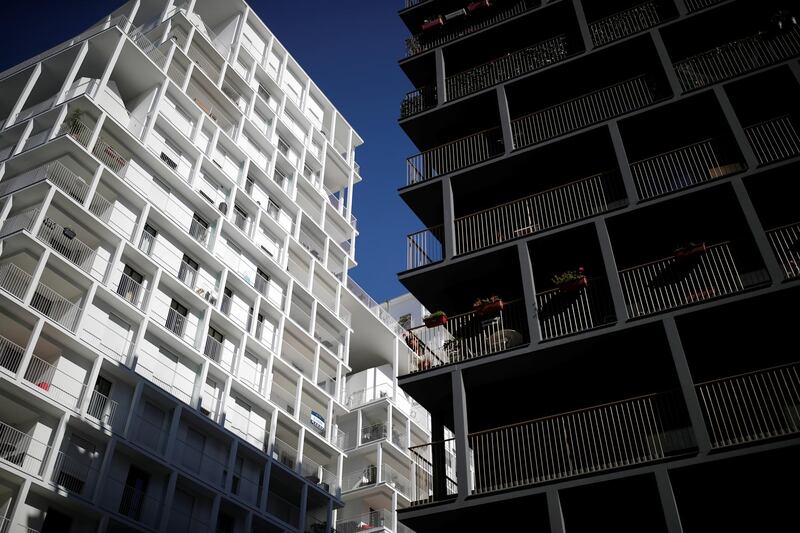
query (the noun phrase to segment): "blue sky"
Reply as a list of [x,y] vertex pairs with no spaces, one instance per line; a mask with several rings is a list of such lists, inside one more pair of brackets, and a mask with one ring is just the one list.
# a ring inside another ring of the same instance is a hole
[[[397,194],[397,188],[404,183],[404,159],[416,151],[397,125],[400,100],[411,87],[396,63],[403,53],[403,43],[407,33],[397,14],[403,0],[251,0],[251,6],[366,141],[356,154],[364,180],[355,189],[354,205],[360,232],[356,247],[358,267],[351,271],[351,276],[379,302],[404,292],[395,275],[405,267],[405,235],[422,227]],[[0,0],[0,18],[5,24],[0,49],[0,71],[67,39],[123,3],[119,1],[57,0]]]

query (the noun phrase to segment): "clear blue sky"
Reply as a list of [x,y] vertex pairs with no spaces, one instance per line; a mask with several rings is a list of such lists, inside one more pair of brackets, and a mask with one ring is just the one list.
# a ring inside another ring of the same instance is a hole
[[[350,273],[378,302],[404,292],[395,275],[405,267],[405,235],[422,227],[395,191],[405,181],[404,159],[416,151],[397,125],[400,100],[411,87],[396,63],[403,53],[403,43],[407,33],[397,14],[403,0],[253,0],[249,3],[306,71],[361,135],[366,144],[356,152],[364,180],[355,189],[354,205],[360,231],[356,251],[359,266]],[[4,30],[0,38],[0,71],[68,39],[124,2],[118,0],[0,0],[0,18],[4,23]]]

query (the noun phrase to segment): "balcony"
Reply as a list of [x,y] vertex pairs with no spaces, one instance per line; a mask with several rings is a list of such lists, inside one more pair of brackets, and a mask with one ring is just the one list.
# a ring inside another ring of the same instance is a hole
[[696,388],[713,448],[725,448],[800,433],[800,363],[789,364],[701,383]]
[[197,242],[203,246],[207,246],[208,242],[209,230],[208,226],[193,218],[188,232]]
[[118,404],[117,402],[97,391],[93,389],[87,410],[87,416],[93,419],[102,426],[111,427],[113,425]]
[[459,170],[464,169],[482,162],[504,154],[505,150],[501,128],[493,127],[434,148],[422,152],[407,159],[407,185],[411,185],[432,179]]
[[77,326],[77,322],[80,316],[82,309],[77,303],[74,303],[46,285],[40,282],[35,291],[30,303],[32,307],[60,325],[74,333]]
[[51,451],[50,446],[15,428],[5,423],[0,420],[0,460],[15,466],[32,475],[41,476],[44,464]]
[[198,447],[191,444],[180,438],[177,438],[175,444],[175,458],[180,467],[191,473],[196,477],[218,487],[224,486],[227,467],[226,463],[204,451],[202,447]]
[[415,115],[432,108],[436,107],[437,103],[437,91],[435,86],[430,86],[417,89],[406,94],[401,104],[400,117],[401,120]]
[[75,231],[59,224],[54,220],[46,216],[42,222],[37,235],[40,240],[83,271],[101,281],[106,268],[99,269],[94,266],[97,261],[97,250],[89,246],[75,236]]
[[413,334],[408,343],[412,351],[409,369],[413,373],[436,367],[465,361],[504,351],[523,344],[527,330],[527,320],[522,299],[504,303],[503,307],[495,317],[481,317],[476,310],[447,318],[446,324],[430,328],[425,326],[408,330]]
[[224,346],[222,342],[211,336],[207,335],[206,339],[206,343],[204,349],[204,355],[213,361],[217,363],[221,363]]
[[345,404],[351,410],[367,403],[381,399],[391,399],[393,395],[393,385],[390,383],[384,383],[379,385],[351,392],[347,396]]
[[512,120],[511,126],[515,149],[531,146],[648,106],[656,101],[656,93],[647,75],[642,75],[582,95]]
[[77,409],[85,391],[85,384],[62,370],[55,365],[37,356],[33,355],[24,375],[24,379],[35,386],[41,393],[69,409]]
[[696,90],[791,58],[800,54],[800,28],[794,27],[790,31],[772,36],[765,34],[756,34],[722,44],[714,48],[674,63],[673,67],[684,92]]
[[468,17],[461,17],[461,22],[449,22],[437,30],[429,33],[419,33],[407,39],[406,44],[407,58],[437,47],[464,36],[471,34],[499,23],[536,8],[542,4],[537,0],[519,0],[512,3],[502,3],[489,10],[487,14]]
[[442,261],[444,258],[444,229],[442,225],[433,227],[408,235],[407,240],[407,270],[410,270]]
[[745,286],[737,265],[731,242],[722,242],[714,245],[699,244],[696,251],[692,251],[693,256],[687,257],[675,255],[637,266],[620,270],[619,274],[625,298],[629,318],[637,318],[743,291]]
[[773,250],[784,270],[785,276],[787,280],[794,279],[800,277],[800,223],[792,224],[772,229],[766,232]]
[[400,336],[405,336],[407,332],[386,310],[364,291],[352,278],[348,277],[346,281],[346,286],[352,293],[359,300],[390,329]]
[[297,451],[296,447],[289,444],[276,436],[272,449],[272,457],[291,470],[294,470],[297,460]]
[[450,438],[446,440],[414,446],[409,449],[414,465],[414,479],[415,493],[412,500],[412,506],[453,499],[458,493],[458,484],[456,473],[455,440]]
[[362,531],[387,531],[391,526],[393,519],[393,513],[388,509],[381,509],[377,510],[372,510],[366,513],[347,518],[341,518],[337,520],[335,531],[341,532]]
[[385,483],[393,488],[408,498],[411,498],[411,481],[406,477],[398,472],[388,464],[382,464],[381,471],[380,482]]
[[594,47],[602,46],[658,25],[666,18],[663,5],[659,2],[650,0],[594,21],[589,24],[589,29]]
[[541,292],[536,295],[540,331],[542,340],[547,340],[587,331],[616,322],[612,301],[605,286],[605,278],[586,279],[586,285],[570,290],[559,288],[552,289]]
[[687,427],[673,416],[677,398],[668,394],[654,394],[555,415],[503,427],[473,433],[468,436],[474,472],[474,493],[479,494],[536,484],[660,461],[672,455],[686,451],[692,446],[687,440],[676,436],[685,432]]
[[687,9],[690,13],[704,9],[711,6],[715,5],[724,1],[725,0],[684,0],[686,5]]
[[13,373],[17,372],[25,351],[23,347],[13,342],[0,334],[0,366]]
[[87,451],[84,455],[79,455],[77,451],[69,453],[59,451],[55,461],[52,478],[52,482],[60,488],[74,494],[90,498],[99,475],[99,467],[95,463],[102,463],[102,457],[98,452],[91,453]]
[[123,299],[138,309],[143,310],[149,296],[150,291],[143,286],[143,285],[122,272],[115,288],[112,289]]
[[107,509],[122,516],[151,528],[157,528],[161,512],[162,499],[154,497],[140,487],[129,485],[118,479],[109,477],[105,482],[102,497],[103,506]]
[[360,444],[363,445],[383,439],[387,438],[388,434],[387,424],[381,421],[380,423],[369,425],[362,427],[360,438]]
[[745,128],[745,133],[760,165],[765,165],[800,155],[800,136],[797,131],[796,120],[792,115],[784,115],[779,117],[770,119],[757,124],[752,125]]
[[169,308],[164,326],[164,327],[183,340],[188,320],[186,315],[181,314],[175,309]]
[[[32,276],[27,272],[13,263],[7,263],[0,266],[0,287],[18,299],[23,300],[32,280]],[[2,227],[5,229],[5,225]]]

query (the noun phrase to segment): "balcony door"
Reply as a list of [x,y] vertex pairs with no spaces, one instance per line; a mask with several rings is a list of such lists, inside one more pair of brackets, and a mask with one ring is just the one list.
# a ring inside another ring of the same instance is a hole
[[119,512],[136,520],[140,519],[144,503],[145,496],[149,482],[149,474],[140,468],[130,465],[119,508]]

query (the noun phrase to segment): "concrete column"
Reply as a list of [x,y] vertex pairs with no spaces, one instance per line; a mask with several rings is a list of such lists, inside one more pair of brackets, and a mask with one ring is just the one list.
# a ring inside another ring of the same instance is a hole
[[558,491],[554,489],[548,489],[546,493],[548,510],[550,527],[550,533],[565,533],[565,527],[562,509]]
[[740,179],[735,179],[732,183],[734,190],[742,210],[755,242],[764,261],[766,268],[773,283],[781,283],[785,278],[785,272],[774,251],[768,239],[764,228],[752,202],[744,184]]
[[533,259],[527,241],[522,241],[517,244],[520,263],[520,269],[523,288],[524,306],[524,313],[526,317],[530,340],[530,343],[533,344],[541,340],[541,336],[540,325],[538,319],[538,310],[536,300],[536,294],[535,283],[532,264]]
[[258,505],[259,510],[263,513],[266,512],[268,501],[269,488],[269,484],[271,469],[273,461],[269,460],[264,464],[263,475],[263,483],[262,492],[260,495]]
[[677,505],[668,472],[664,467],[655,472],[656,481],[667,528],[668,533],[683,533],[682,525]]
[[230,446],[227,462],[225,481],[224,480],[226,493],[231,493],[232,487],[233,475],[235,471],[236,459],[238,451],[238,439],[233,439]]
[[586,17],[581,0],[572,0],[572,3],[577,16],[577,19],[584,47],[587,52],[594,48]]
[[445,498],[447,494],[446,471],[446,456],[444,448],[444,427],[443,422],[439,416],[431,413],[431,429],[432,485],[433,499],[437,501]]
[[33,327],[32,331],[25,349],[16,374],[15,379],[18,383],[22,380],[32,358],[36,345],[41,333],[44,323],[44,319],[39,318],[36,322]]
[[50,443],[51,448],[44,461],[42,472],[42,479],[48,481],[52,479],[54,469],[60,446],[66,432],[66,427],[70,418],[69,412],[65,412],[60,418],[56,429]]
[[661,35],[660,31],[652,31],[650,34],[654,42],[657,52],[670,86],[672,92],[674,96],[680,96],[683,92],[679,80],[673,68],[672,63]]
[[447,260],[456,256],[456,250],[455,211],[451,180],[445,177],[442,181],[443,211],[443,235],[444,239],[443,248],[443,259]]
[[726,91],[722,85],[717,85],[713,87],[713,92],[727,121],[731,126],[731,130],[735,139],[739,149],[744,157],[747,167],[751,169],[758,168],[759,164],[758,160],[755,154],[736,113]]
[[446,67],[443,53],[443,49],[440,47],[435,49],[434,53],[435,65],[435,74],[436,80],[435,84],[437,92],[437,105],[442,105],[447,101],[446,82]]
[[170,458],[172,456],[179,429],[181,417],[182,415],[183,405],[179,403],[173,410],[173,415],[168,430],[164,454],[164,458]]
[[452,392],[453,396],[454,434],[456,450],[456,475],[458,482],[458,501],[464,501],[472,492],[472,480],[470,474],[468,457],[469,439],[466,392],[461,369],[456,368],[451,374]]
[[203,388],[207,380],[210,363],[207,359],[204,358],[198,378],[195,382],[190,405],[196,408],[200,407]]
[[165,490],[164,497],[161,507],[161,515],[159,531],[166,533],[168,530],[169,520],[171,513],[177,481],[178,474],[176,470],[172,470],[170,473]]
[[513,135],[511,125],[511,119],[507,95],[505,91],[505,87],[501,85],[497,87],[498,108],[505,154],[511,153],[514,149]]
[[103,459],[98,473],[97,482],[95,485],[94,492],[91,497],[90,500],[95,507],[99,507],[99,501],[102,494],[103,494],[104,482],[107,478],[113,458],[118,438],[116,435],[112,435],[104,451]]
[[35,292],[39,284],[43,272],[45,268],[51,252],[49,249],[45,249],[33,273],[32,272],[30,283],[23,298],[23,305],[30,305]]
[[308,495],[309,485],[306,483],[304,483],[301,490],[301,497],[299,519],[298,531],[305,531],[305,526],[308,503]]
[[604,220],[598,219],[595,223],[608,283],[614,306],[617,322],[622,323],[628,319],[627,309],[615,259],[613,249],[607,227]]
[[82,418],[86,417],[92,394],[94,385],[98,378],[104,357],[101,355],[94,360],[86,383],[85,384],[85,391],[79,405],[79,411]]
[[375,477],[376,483],[380,483],[384,481],[382,473],[383,459],[383,449],[381,444],[376,449],[376,464],[375,462],[376,473]]
[[630,205],[636,204],[639,200],[638,192],[637,192],[634,180],[619,128],[618,122],[613,121],[609,123],[609,130],[620,172],[625,189],[626,196]]
[[59,105],[65,101],[66,94],[74,82],[78,72],[87,54],[89,47],[88,41],[85,41],[80,45],[78,53],[59,91],[58,96],[54,104]]
[[144,384],[144,380],[139,380],[134,389],[134,393],[131,401],[131,405],[126,418],[126,422],[122,434],[123,437],[130,440],[130,434],[132,427],[133,416],[140,402],[143,391]]
[[42,67],[42,62],[37,63],[28,79],[15,104],[11,109],[8,115],[7,123],[3,126],[7,127],[16,123],[16,117],[22,110],[36,83],[41,75]]
[[9,521],[12,531],[16,524],[22,523],[22,509],[25,505],[32,481],[27,478],[23,478],[19,491],[13,501],[12,507],[8,511],[7,515],[10,521]]

